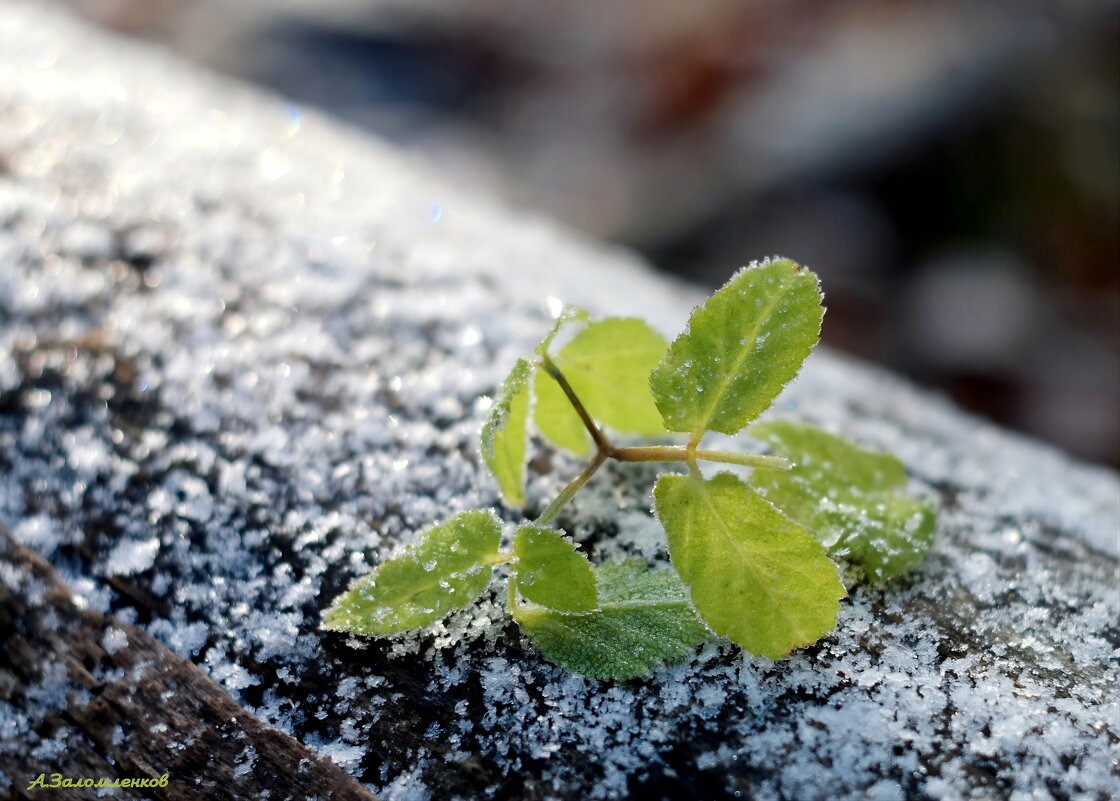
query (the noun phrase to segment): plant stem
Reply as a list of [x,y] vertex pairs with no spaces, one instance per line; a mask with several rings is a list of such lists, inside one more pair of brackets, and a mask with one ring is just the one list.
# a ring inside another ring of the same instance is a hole
[[655,446],[615,447],[592,419],[566,378],[547,352],[541,354],[540,366],[557,382],[594,440],[597,450],[594,458],[560,493],[533,522],[537,525],[548,526],[553,522],[563,508],[597,471],[608,458],[632,462],[687,462],[691,474],[699,476],[697,460],[752,467],[761,467],[788,470],[793,464],[781,457],[697,449],[703,433],[693,435],[686,446]]
[[562,372],[547,353],[542,353],[541,358],[541,365],[546,371],[559,385],[572,405],[595,442],[598,452],[611,451],[611,445],[603,433],[594,422]]
[[608,449],[600,449],[594,458],[576,478],[572,480],[536,519],[534,523],[541,526],[546,526],[552,523],[563,508],[608,458]]
[[746,454],[715,450],[691,450],[686,446],[640,446],[612,448],[608,455],[620,461],[641,462],[670,462],[705,461],[744,466],[780,469],[790,469],[793,465],[786,459],[781,457],[751,454]]

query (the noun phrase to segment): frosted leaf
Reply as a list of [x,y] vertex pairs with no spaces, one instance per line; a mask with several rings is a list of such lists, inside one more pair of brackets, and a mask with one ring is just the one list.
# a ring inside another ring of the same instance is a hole
[[[634,318],[608,318],[588,324],[554,356],[554,361],[592,418],[620,432],[650,435],[663,434],[664,427],[649,388],[649,373],[666,352],[667,342],[644,321]],[[545,407],[550,415],[557,415],[550,403]],[[537,387],[543,383],[546,374],[542,369]],[[574,413],[565,399],[569,408],[568,427]],[[541,422],[541,414],[538,409],[538,426]]]
[[671,560],[690,590],[693,603],[712,629],[753,653],[780,659],[794,649],[816,641],[835,626],[840,600],[846,595],[834,564],[826,556],[823,548],[801,527],[787,519],[732,474],[722,473],[707,481],[694,476],[662,475],[654,489],[657,513],[667,532]]
[[534,422],[541,435],[557,446],[581,456],[589,455],[591,451],[591,440],[587,429],[574,407],[557,382],[543,370],[537,370],[534,385],[535,402],[534,407]]
[[[534,422],[541,435],[556,445],[580,455],[590,454],[591,445],[588,432],[578,414],[559,385],[544,370],[537,370],[534,383]],[[551,330],[534,351],[543,357],[562,330],[573,324],[586,324],[590,318],[586,312],[573,306],[564,306],[560,311]],[[549,299],[558,303],[556,298]]]
[[329,630],[367,635],[383,635],[422,627],[439,619],[454,610],[470,605],[485,589],[491,578],[491,565],[497,555],[500,539],[500,525],[492,513],[472,509],[422,533],[417,544],[382,564],[371,573],[355,581],[348,591],[337,598],[323,616],[322,628]]
[[514,576],[520,593],[534,603],[561,611],[589,611],[597,607],[595,579],[587,559],[577,548],[574,542],[557,531],[537,526],[523,526],[517,531],[514,541],[514,552],[517,557]]
[[494,475],[507,502],[514,506],[524,505],[525,461],[529,396],[530,364],[524,359],[519,359],[500,388],[481,433],[481,448],[483,457]]
[[677,337],[650,375],[650,385],[667,429],[689,433],[696,437],[708,430],[734,434],[767,409],[784,386],[794,377],[818,340],[823,312],[817,275],[786,258],[756,263],[738,272],[732,279],[692,312],[686,331]]
[[519,603],[512,614],[529,637],[547,658],[569,671],[601,679],[625,679],[645,675],[658,663],[679,659],[707,636],[708,632],[696,614],[678,577],[673,571],[651,571],[639,560],[605,564],[595,568],[600,608],[589,612],[563,612],[530,603]]
[[780,453],[795,463],[793,470],[754,469],[749,482],[760,494],[814,534],[836,556],[858,563],[873,580],[886,579],[901,574],[918,562],[931,546],[936,516],[931,505],[897,491],[908,481],[903,463],[889,454],[864,449],[813,426],[786,422],[773,422],[754,427],[750,434],[768,442]]
[[[580,323],[584,324],[588,322],[590,318],[587,312],[577,307],[568,305],[562,307],[554,322],[553,326],[545,337],[535,349],[535,353],[543,356],[548,352],[553,342],[563,329],[572,324]],[[549,298],[550,301],[559,302],[554,298]]]

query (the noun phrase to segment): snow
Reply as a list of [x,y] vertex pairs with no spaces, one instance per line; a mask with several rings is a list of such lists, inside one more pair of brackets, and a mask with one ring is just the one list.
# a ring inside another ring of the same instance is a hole
[[235,777],[243,776],[251,772],[256,762],[257,754],[256,749],[252,746],[247,746],[237,757],[233,772]]
[[111,626],[107,628],[102,638],[101,644],[107,653],[111,655],[123,648],[127,647],[128,643],[127,633],[120,629]]
[[361,746],[355,745],[346,745],[338,743],[326,744],[320,749],[320,753],[329,758],[337,764],[345,768],[351,768],[356,767],[364,756],[365,751]]
[[[942,503],[933,553],[915,574],[887,588],[854,586],[831,636],[777,664],[714,640],[645,681],[611,684],[569,675],[539,658],[504,615],[500,587],[423,633],[356,648],[316,630],[321,610],[351,581],[431,524],[465,509],[499,504],[497,489],[479,462],[476,440],[486,403],[513,362],[547,332],[556,298],[602,313],[641,314],[670,336],[682,327],[697,291],[649,276],[632,258],[443,186],[393,153],[304,110],[294,130],[288,104],[199,75],[133,45],[84,34],[74,24],[19,4],[0,13],[0,450],[0,526],[53,562],[85,606],[131,619],[202,669],[263,721],[291,734],[389,799],[443,798],[441,779],[459,775],[480,797],[685,797],[698,787],[711,796],[816,799],[1109,797],[1120,752],[1116,623],[1120,504],[1117,476],[980,422],[886,374],[822,351],[780,399],[779,414],[836,428],[868,447],[892,449],[908,465],[916,490]],[[610,465],[560,518],[596,561],[634,555],[664,563],[664,539],[650,512],[654,465]],[[22,709],[0,702],[0,749],[16,748],[44,715],[66,701],[71,676],[61,666],[44,676]],[[530,471],[529,504],[538,510],[581,466],[553,453],[550,472]],[[107,112],[119,121],[119,138],[110,145],[84,135]],[[143,616],[120,586],[139,588],[158,603]],[[18,570],[0,562],[0,580],[18,586]],[[106,651],[126,643],[108,629]],[[743,448],[736,438],[712,447]]]
[[406,771],[384,787],[381,796],[386,801],[429,801],[433,797],[431,792],[423,783],[418,771]]
[[106,560],[105,571],[106,575],[128,575],[146,570],[153,565],[159,550],[159,540],[153,537],[145,539],[139,539],[131,538],[120,541],[111,549]]
[[47,739],[41,739],[37,745],[31,750],[31,756],[45,764],[50,764],[66,751],[68,744],[69,734],[67,729],[63,728],[54,737]]
[[67,534],[59,530],[57,522],[42,514],[28,517],[15,525],[12,530],[12,536],[15,541],[23,545],[46,555],[52,554],[56,548],[63,544],[73,544],[78,540],[77,532]]

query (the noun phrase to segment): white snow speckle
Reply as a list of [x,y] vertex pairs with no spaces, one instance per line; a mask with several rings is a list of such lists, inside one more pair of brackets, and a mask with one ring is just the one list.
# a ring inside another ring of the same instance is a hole
[[146,570],[154,564],[160,546],[158,538],[153,537],[141,540],[133,539],[126,539],[116,544],[107,556],[105,571],[107,575],[129,575]]
[[257,756],[256,749],[252,746],[247,746],[237,757],[233,772],[235,777],[241,777],[251,772],[256,764]]
[[101,643],[106,652],[112,655],[128,645],[128,638],[126,632],[118,628],[110,626],[105,631]]

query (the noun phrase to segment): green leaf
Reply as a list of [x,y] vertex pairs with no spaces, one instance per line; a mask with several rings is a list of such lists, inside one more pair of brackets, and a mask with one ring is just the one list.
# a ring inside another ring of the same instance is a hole
[[710,627],[753,653],[775,659],[786,655],[793,649],[814,642],[833,628],[845,592],[836,568],[820,544],[798,525],[790,521],[733,475],[724,472],[707,481],[698,476],[662,475],[654,490],[657,513],[667,532],[670,558],[690,590],[692,601]]
[[473,509],[425,531],[415,545],[378,566],[373,572],[356,580],[347,592],[337,598],[323,616],[322,629],[378,636],[424,627],[454,610],[468,606],[486,589],[491,577],[491,565],[496,561],[500,542],[500,524],[491,513]]
[[741,271],[693,312],[686,331],[677,338],[649,376],[653,395],[668,430],[686,432],[697,438],[708,430],[734,434],[768,408],[781,390],[796,374],[819,338],[823,309],[817,276],[788,259],[759,262]]
[[[634,318],[608,318],[587,325],[552,358],[592,418],[620,432],[653,435],[665,432],[662,421],[649,388],[649,372],[666,352],[666,341],[644,321]],[[591,441],[585,426],[560,386],[544,369],[537,373],[534,387],[536,396],[535,421],[541,434],[558,446],[582,455],[591,453]],[[541,346],[547,345],[555,334],[555,329]],[[568,320],[586,320],[585,313],[582,317],[572,316]]]
[[592,418],[620,432],[649,435],[662,434],[665,430],[649,387],[649,372],[667,352],[667,342],[643,320],[635,318],[608,318],[587,325],[553,357],[555,362]]
[[493,474],[506,501],[512,506],[522,506],[525,501],[524,491],[530,368],[529,361],[520,358],[505,381],[499,389],[481,433],[481,449],[483,457]]
[[565,306],[556,318],[553,326],[549,333],[534,351],[537,355],[544,356],[554,340],[563,328],[572,323],[587,323],[590,319],[589,314],[576,306]]
[[[534,418],[537,428],[544,437],[558,446],[584,457],[591,453],[591,440],[584,424],[558,383],[543,371],[538,371],[535,377],[534,386],[535,403]],[[590,319],[588,313],[574,306],[565,306],[548,334],[535,350],[538,355],[545,356],[557,335],[567,326],[574,323],[587,323]]]
[[580,612],[594,610],[597,606],[596,581],[589,561],[576,547],[573,541],[554,530],[528,524],[517,531],[514,541],[514,552],[517,557],[514,574],[516,578],[518,591],[532,602],[560,611]]
[[835,556],[857,563],[875,580],[889,579],[908,570],[922,558],[931,545],[936,515],[931,505],[897,491],[908,482],[903,463],[889,454],[866,450],[813,426],[782,421],[756,426],[749,432],[795,462],[792,470],[755,469],[749,482],[768,500],[811,531]]
[[645,675],[659,663],[679,659],[707,637],[708,632],[690,603],[678,576],[672,570],[648,571],[641,559],[605,564],[594,569],[598,587],[599,610],[581,613],[562,612],[538,605],[521,603],[514,606],[513,615],[521,627],[548,659],[569,671],[602,679],[626,679]]
[[534,390],[536,398],[534,416],[536,425],[542,436],[558,446],[585,457],[591,453],[591,439],[586,427],[558,383],[543,370],[538,370],[535,377]]

